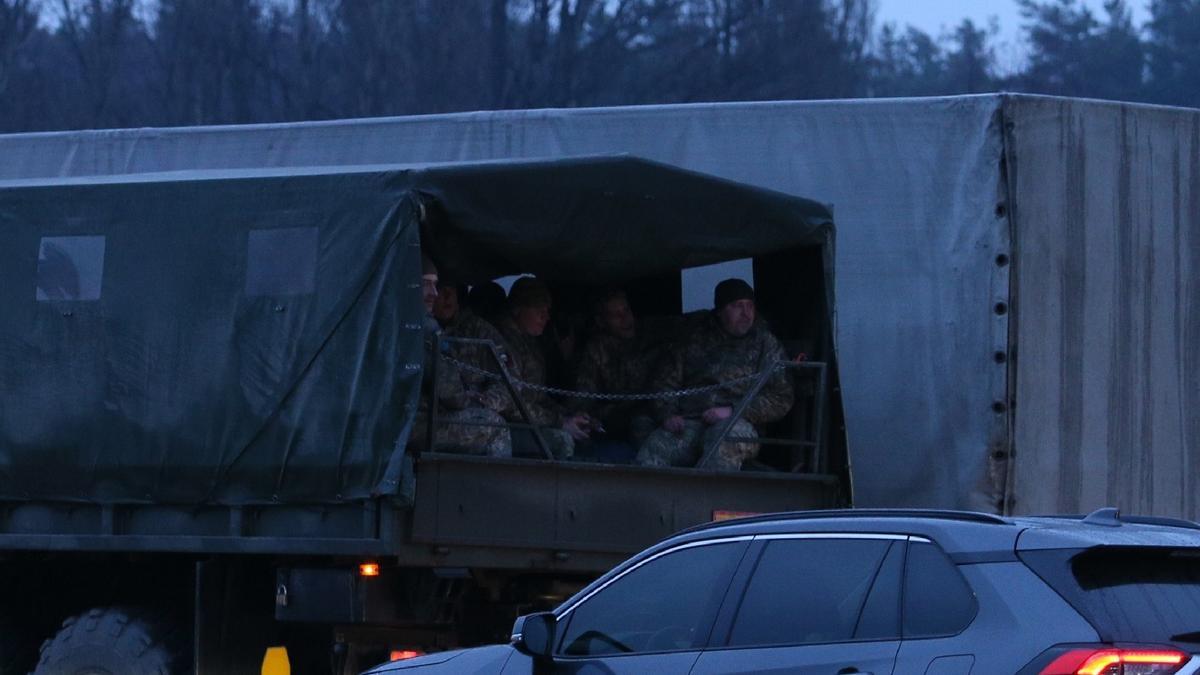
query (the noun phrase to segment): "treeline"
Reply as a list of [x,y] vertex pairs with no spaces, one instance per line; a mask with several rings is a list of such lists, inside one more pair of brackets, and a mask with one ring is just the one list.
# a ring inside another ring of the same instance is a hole
[[1029,55],[1011,72],[1001,72],[996,53],[996,29],[964,21],[946,35],[933,36],[911,27],[877,24],[875,0],[0,0],[0,132],[89,128],[265,122],[495,109],[736,100],[799,99],[950,94],[1004,90],[1142,101],[1200,107],[1200,0],[1150,0],[1146,25],[1134,25],[1127,0],[1110,0],[1096,13],[1074,0],[1020,0]]

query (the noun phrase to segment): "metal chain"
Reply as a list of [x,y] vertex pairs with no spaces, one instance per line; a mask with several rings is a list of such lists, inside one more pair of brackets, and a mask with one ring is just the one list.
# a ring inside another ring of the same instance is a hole
[[[666,400],[713,392],[737,385],[757,380],[764,370],[755,373],[716,384],[682,389],[649,393],[619,394],[575,391],[528,382],[509,376],[514,386],[532,391],[570,398],[606,401],[629,401]],[[502,380],[502,375],[464,362],[447,355],[443,354],[440,359],[465,371],[495,380]],[[784,367],[784,363],[776,362],[768,370],[774,370]]]

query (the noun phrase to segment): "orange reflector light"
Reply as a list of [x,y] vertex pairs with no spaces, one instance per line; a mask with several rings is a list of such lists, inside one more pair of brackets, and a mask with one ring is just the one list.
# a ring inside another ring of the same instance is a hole
[[389,657],[389,661],[395,661],[411,659],[424,655],[423,652],[416,650],[391,650]]
[[380,575],[380,566],[376,563],[362,563],[359,567],[360,576],[367,577],[376,577]]

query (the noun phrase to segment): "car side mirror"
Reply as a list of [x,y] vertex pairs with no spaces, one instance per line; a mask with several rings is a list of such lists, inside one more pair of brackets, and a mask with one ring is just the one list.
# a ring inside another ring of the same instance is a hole
[[555,641],[556,627],[556,616],[551,612],[540,612],[518,617],[514,623],[511,635],[511,644],[520,651],[536,658],[550,658]]

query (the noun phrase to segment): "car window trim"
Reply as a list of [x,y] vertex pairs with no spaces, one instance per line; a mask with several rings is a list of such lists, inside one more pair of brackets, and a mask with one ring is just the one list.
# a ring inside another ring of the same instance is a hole
[[694,547],[734,542],[744,542],[775,539],[814,539],[829,538],[852,539],[881,539],[918,541],[929,543],[929,539],[909,535],[881,533],[830,532],[828,533],[773,533],[725,537],[688,542],[666,549],[633,564],[557,613],[555,618],[560,621],[566,617],[580,605],[610,585],[639,567],[671,553]]
[[754,540],[797,539],[860,539],[906,541],[919,541],[929,543],[927,539],[910,535],[881,533],[844,533],[838,532],[820,533],[814,532],[812,533],[773,533],[754,535]]
[[[890,533],[838,532],[807,532],[803,533],[769,533],[724,537],[688,542],[664,549],[629,566],[556,614],[556,622],[562,625],[578,607],[633,571],[662,557],[686,549],[718,544],[744,542],[749,545],[764,542],[752,550],[755,554],[749,555],[751,548],[743,549],[743,556],[732,574],[723,599],[709,626],[709,635],[701,649],[734,649],[803,646],[818,643],[803,643],[796,645],[767,645],[740,647],[730,647],[724,644],[728,639],[728,634],[721,637],[720,627],[727,611],[735,611],[740,605],[746,588],[765,547],[765,542],[772,540],[803,539],[839,539],[884,540],[929,543],[934,543],[924,536]],[[589,658],[558,654],[560,644],[555,646],[556,658],[572,659]],[[734,616],[728,616],[727,634],[731,629]],[[881,640],[852,640],[851,642],[868,642]],[[840,641],[825,644],[840,644],[846,641]]]
[[556,615],[556,621],[561,622],[578,607],[614,583],[635,570],[653,561],[668,555],[682,550],[704,546],[726,543],[749,542],[755,539],[753,535],[738,536],[709,539],[685,543],[664,550],[632,564],[564,609]]
[[685,652],[699,652],[706,648],[716,618],[728,595],[729,585],[745,560],[747,548],[752,544],[753,535],[741,535],[685,543],[661,551],[636,562],[588,593],[555,616],[558,627],[553,653],[555,660],[574,661],[594,659],[599,657],[591,655],[568,655],[562,653],[566,634],[564,627],[569,625],[572,611],[620,579],[645,565],[670,554],[685,550],[704,546],[731,543],[742,543],[743,545],[732,571],[726,579],[727,586],[721,600],[717,605],[717,610],[709,610],[707,626],[708,634],[701,644],[684,649],[664,650],[628,653],[608,654],[602,658],[614,658]]

